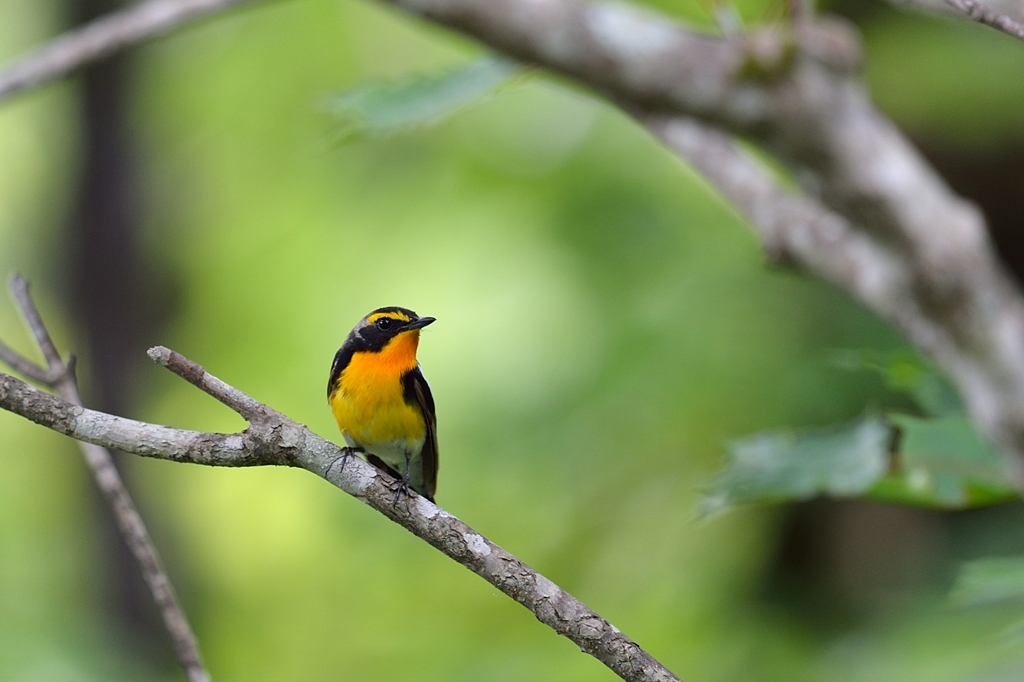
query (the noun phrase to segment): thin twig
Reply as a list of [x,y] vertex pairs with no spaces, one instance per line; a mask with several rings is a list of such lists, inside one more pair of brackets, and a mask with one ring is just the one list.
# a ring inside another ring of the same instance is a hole
[[204,367],[165,347],[155,347],[148,351],[149,358],[195,386],[233,410],[249,422],[269,416],[268,408],[242,392],[205,371]]
[[93,21],[81,28],[67,32],[40,48],[19,59],[0,71],[0,101],[26,90],[63,77],[88,64],[108,56],[118,51],[167,33],[182,25],[212,14],[221,12],[256,0],[146,0]]
[[358,498],[480,576],[531,611],[542,622],[569,639],[628,682],[680,682],[678,678],[632,640],[577,599],[455,517],[413,492],[396,504],[395,500],[398,482],[359,458],[350,458],[343,467],[338,463],[345,451],[311,431],[207,373],[202,367],[160,346],[151,350],[150,357],[229,406],[243,405],[253,417],[247,430],[236,434],[203,433],[150,424],[77,407],[0,372],[0,407],[73,438],[149,457],[217,466],[253,466],[282,465],[304,468]]
[[995,29],[1021,40],[1024,40],[1024,25],[1009,17],[994,10],[975,0],[945,0],[947,4],[963,13],[967,18]]
[[39,366],[32,362],[10,347],[6,345],[3,341],[0,341],[0,361],[8,365],[18,373],[27,378],[38,383],[49,386],[53,379],[47,369]]
[[[80,441],[82,453],[102,493],[112,507],[118,527],[135,558],[171,638],[176,655],[190,682],[210,682],[210,676],[202,664],[196,639],[175,594],[174,589],[140,514],[119,473],[110,452],[105,447]],[[64,363],[31,296],[28,280],[15,273],[9,281],[10,291],[47,363],[48,369],[41,368],[0,342],[0,359],[22,374],[51,388],[69,404],[83,406],[72,362]]]
[[13,273],[9,280],[9,289],[14,300],[22,314],[28,326],[32,336],[36,342],[51,372],[61,369],[64,364],[31,296],[29,281],[18,273]]

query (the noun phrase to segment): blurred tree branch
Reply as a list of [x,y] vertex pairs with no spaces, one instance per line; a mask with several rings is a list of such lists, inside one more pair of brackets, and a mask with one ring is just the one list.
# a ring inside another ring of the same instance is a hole
[[211,14],[222,12],[244,4],[252,4],[257,0],[146,0],[67,32],[49,43],[6,66],[0,74],[0,102],[16,94],[64,77],[88,64],[99,60],[123,49],[142,43]]
[[902,266],[898,259],[887,249],[853,227],[847,219],[800,193],[784,190],[762,165],[738,147],[728,135],[695,119],[638,113],[638,117],[652,133],[696,168],[750,223],[758,235],[769,258],[782,265],[792,265],[818,274],[849,293],[898,326],[926,325],[912,305],[901,298]]
[[946,0],[946,2],[964,14],[971,20],[983,24],[1024,41],[1024,25],[1007,16],[996,11],[982,3],[972,0]]
[[[202,664],[197,641],[178,601],[171,581],[142,518],[121,477],[110,452],[105,447],[79,441],[83,456],[100,490],[111,507],[119,529],[136,560],[172,641],[176,656],[189,682],[209,682],[210,676]],[[51,389],[69,404],[83,406],[76,379],[74,355],[66,364],[61,358],[31,296],[27,280],[16,274],[10,278],[10,290],[46,363],[46,367],[38,366],[0,341],[0,360],[22,375]]]
[[204,368],[168,349],[159,347],[150,350],[151,358],[237,412],[250,423],[242,433],[223,434],[189,431],[136,421],[86,409],[36,389],[11,376],[0,373],[0,407],[86,443],[155,458],[217,466],[291,466],[306,469],[361,500],[477,574],[531,611],[539,620],[578,645],[624,679],[633,682],[678,682],[678,678],[619,630],[543,576],[448,513],[413,492],[396,503],[397,482],[357,457],[345,457],[342,449],[206,372]]
[[893,5],[947,15],[976,22],[998,30],[1018,39],[1024,40],[1024,4],[1018,0],[985,0],[981,3],[977,0],[889,0]]

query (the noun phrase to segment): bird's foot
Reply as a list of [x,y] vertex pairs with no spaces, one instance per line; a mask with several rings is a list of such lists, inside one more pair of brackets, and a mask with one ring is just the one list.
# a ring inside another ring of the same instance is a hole
[[407,499],[411,497],[409,493],[411,469],[411,457],[410,453],[406,452],[404,473],[401,478],[392,506],[397,505],[398,500],[404,492]]
[[398,484],[393,501],[393,506],[397,504],[400,498],[404,495],[407,499],[411,497],[410,493],[409,478],[406,476],[398,479]]
[[328,466],[324,476],[328,478],[333,468],[340,460],[341,466],[338,473],[339,477],[343,473],[345,465],[350,457],[355,456],[357,453],[365,451],[361,448],[343,447],[341,455],[333,460]]

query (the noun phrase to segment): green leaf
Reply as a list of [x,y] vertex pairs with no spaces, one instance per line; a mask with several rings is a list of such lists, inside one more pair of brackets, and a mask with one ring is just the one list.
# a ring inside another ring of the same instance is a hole
[[855,350],[841,350],[833,353],[832,360],[836,366],[850,370],[867,370],[879,373],[890,388],[908,394],[924,412],[936,416],[964,414],[963,406],[952,384],[929,363],[916,353],[904,349],[886,352],[869,349]]
[[838,429],[791,432],[771,432],[757,435],[732,443],[727,468],[713,480],[701,504],[700,513],[706,515],[740,503],[807,499],[819,494],[847,496],[865,493],[884,475],[888,465],[890,427],[879,418],[868,418]]
[[741,503],[803,500],[818,494],[840,497],[858,496],[887,502],[943,509],[974,508],[1019,499],[1019,494],[1007,479],[1002,456],[980,436],[966,417],[959,416],[930,419],[893,414],[884,417],[869,418],[838,429],[773,432],[762,433],[731,444],[727,468],[713,480],[698,509],[702,516]]
[[944,510],[955,510],[984,507],[1019,499],[1019,494],[1012,488],[1005,484],[999,485],[964,481],[957,494],[948,494],[931,486],[927,477],[909,475],[899,472],[884,477],[864,495],[865,498],[884,502]]
[[341,140],[362,136],[384,136],[415,127],[434,123],[477,100],[511,78],[520,67],[516,62],[489,56],[435,75],[416,77],[393,82],[369,82],[361,84],[334,96],[327,102],[327,109],[337,117],[341,124],[339,135]]
[[1018,494],[1007,479],[1003,456],[982,438],[967,417],[959,416],[925,419],[903,415],[891,414],[888,419],[899,431],[897,458],[897,472],[887,486],[883,484],[872,496],[878,499],[947,508],[961,508],[981,506],[1018,498]]

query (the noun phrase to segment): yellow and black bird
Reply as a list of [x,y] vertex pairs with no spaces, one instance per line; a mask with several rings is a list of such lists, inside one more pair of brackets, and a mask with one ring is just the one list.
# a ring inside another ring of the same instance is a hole
[[436,320],[430,317],[420,317],[411,310],[398,307],[386,307],[375,310],[362,319],[349,334],[333,360],[328,387],[328,401],[345,441],[351,450],[365,454],[367,461],[401,481],[399,495],[410,487],[431,501],[435,495],[438,466],[438,452],[434,401],[416,359],[420,330]]

